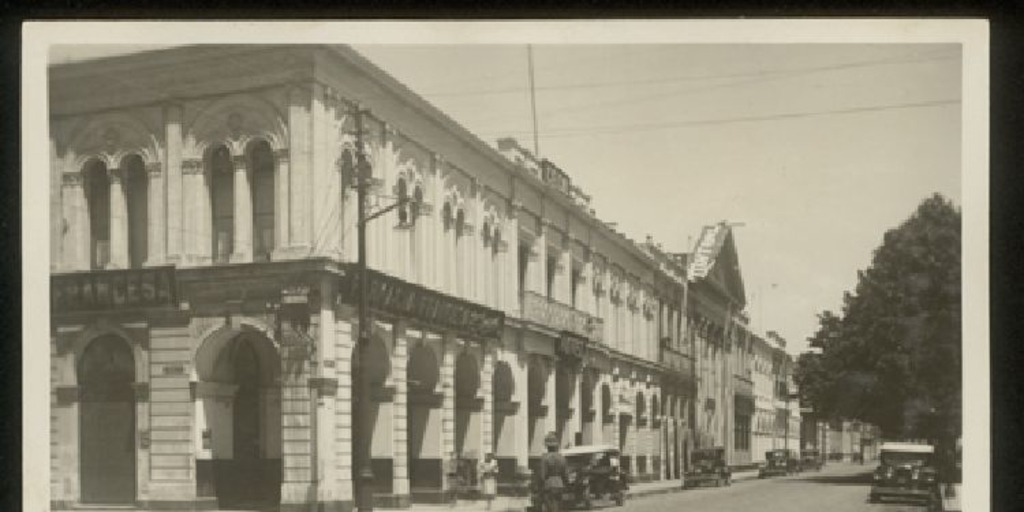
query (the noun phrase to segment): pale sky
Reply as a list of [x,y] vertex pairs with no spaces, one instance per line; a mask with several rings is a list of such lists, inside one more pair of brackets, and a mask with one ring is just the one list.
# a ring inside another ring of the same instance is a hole
[[[701,226],[721,220],[744,223],[734,231],[754,330],[776,330],[787,339],[790,353],[801,353],[817,326],[816,313],[840,308],[843,292],[854,288],[857,270],[866,268],[885,231],[904,221],[921,201],[936,191],[961,204],[961,49],[952,44],[636,45],[582,45],[537,46],[533,47],[540,154],[556,163],[592,197],[598,214],[639,242],[649,233],[669,251],[690,251]],[[533,148],[527,47],[506,45],[412,46],[375,45],[355,48],[490,144],[503,135],[515,136],[525,148]]]
[[[734,229],[753,330],[776,330],[787,339],[790,353],[802,352],[817,326],[816,313],[839,309],[843,292],[854,288],[857,270],[866,268],[885,231],[904,221],[921,201],[936,191],[961,204],[961,49],[956,44],[781,44],[741,45],[699,44],[657,45],[541,45],[533,47],[540,155],[556,163],[592,197],[598,216],[640,242],[649,233],[670,252],[690,252],[702,225],[724,220],[744,224]],[[525,148],[534,148],[526,46],[492,45],[357,45],[357,50],[488,143],[504,136],[515,136]],[[141,50],[140,46],[53,47],[51,63]]]

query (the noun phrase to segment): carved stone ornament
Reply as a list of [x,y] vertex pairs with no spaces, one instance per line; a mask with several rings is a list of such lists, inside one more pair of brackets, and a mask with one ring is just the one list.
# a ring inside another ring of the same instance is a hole
[[152,162],[146,164],[147,174],[151,177],[159,177],[162,173],[162,164],[159,162]]
[[112,151],[114,149],[118,146],[121,140],[121,135],[119,131],[114,127],[110,127],[105,130],[102,137],[104,144],[107,149]]
[[236,172],[243,172],[247,170],[248,161],[245,155],[232,155],[231,159],[233,167]]
[[184,159],[181,163],[182,174],[187,175],[195,175],[203,173],[203,162],[199,159]]
[[62,185],[66,187],[81,187],[83,183],[83,178],[81,173],[77,172],[62,173]]
[[243,119],[241,114],[237,112],[232,112],[227,116],[226,123],[228,131],[232,138],[237,139],[240,135],[243,122]]

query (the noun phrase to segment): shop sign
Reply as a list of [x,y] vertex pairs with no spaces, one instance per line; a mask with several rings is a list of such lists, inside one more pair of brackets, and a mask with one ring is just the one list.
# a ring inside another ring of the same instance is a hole
[[109,270],[51,275],[51,311],[58,313],[155,307],[175,305],[176,293],[174,267],[168,266],[137,269]]
[[[368,299],[371,309],[390,315],[409,319],[426,324],[448,329],[467,336],[477,338],[500,338],[504,323],[504,313],[430,290],[372,270],[367,270],[368,280]],[[359,288],[357,272],[346,272],[342,288],[345,301],[355,304],[358,300]]]
[[585,360],[587,353],[587,344],[585,340],[563,333],[558,341],[557,348],[557,352],[559,356],[581,360]]

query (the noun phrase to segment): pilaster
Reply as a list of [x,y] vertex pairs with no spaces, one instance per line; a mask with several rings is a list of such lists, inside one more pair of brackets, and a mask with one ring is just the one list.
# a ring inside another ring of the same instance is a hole
[[166,255],[169,260],[175,261],[185,253],[183,237],[185,224],[183,218],[185,210],[183,206],[182,131],[181,123],[182,109],[180,105],[168,105],[164,110],[164,126],[166,145],[166,178],[165,182],[166,192]]
[[159,162],[153,162],[146,165],[146,169],[148,177],[148,217],[149,229],[147,238],[148,242],[147,259],[146,265],[151,266],[159,265],[166,261],[167,221],[165,187],[163,164]]
[[[445,464],[452,459],[455,451],[455,401],[454,368],[456,353],[456,343],[450,334],[445,334],[442,339],[442,359],[440,372],[441,386],[443,395],[442,408],[442,433],[442,460]],[[453,483],[448,480],[447,470],[442,477],[443,488],[447,491],[452,490]]]
[[394,388],[393,431],[392,435],[394,456],[392,493],[400,504],[406,505],[410,503],[410,487],[408,455],[408,385],[407,378],[408,358],[408,337],[404,325],[396,324],[394,330],[394,348],[392,358],[392,372]]
[[109,171],[110,193],[110,260],[106,268],[119,269],[127,268],[129,264],[128,257],[128,231],[127,204],[125,192],[125,173],[123,169],[112,167]]
[[63,262],[62,266],[64,270],[84,270],[90,268],[90,228],[88,214],[88,207],[85,195],[82,175],[78,172],[67,172],[62,175],[61,186],[63,219],[64,224]]

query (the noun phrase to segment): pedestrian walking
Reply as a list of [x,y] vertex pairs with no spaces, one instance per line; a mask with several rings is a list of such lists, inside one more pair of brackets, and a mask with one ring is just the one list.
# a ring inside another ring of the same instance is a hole
[[568,484],[568,470],[566,460],[558,451],[559,443],[556,435],[552,432],[545,437],[545,445],[548,451],[542,457],[540,467],[540,480],[542,484],[542,492],[544,512],[560,512],[562,495]]
[[484,460],[479,464],[478,472],[480,476],[481,490],[483,496],[487,503],[487,510],[491,509],[492,502],[496,496],[497,490],[497,481],[498,465],[492,453],[486,453]]

